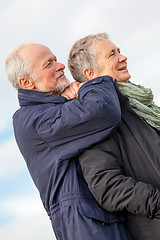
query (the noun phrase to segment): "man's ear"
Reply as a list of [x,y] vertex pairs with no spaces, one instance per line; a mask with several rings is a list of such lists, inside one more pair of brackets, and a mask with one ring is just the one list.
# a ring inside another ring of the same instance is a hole
[[28,90],[32,90],[36,87],[35,86],[31,79],[30,79],[26,77],[20,77],[19,79],[19,83],[22,87],[24,89]]
[[83,71],[83,75],[89,80],[91,80],[96,77],[96,73],[94,69],[84,69]]

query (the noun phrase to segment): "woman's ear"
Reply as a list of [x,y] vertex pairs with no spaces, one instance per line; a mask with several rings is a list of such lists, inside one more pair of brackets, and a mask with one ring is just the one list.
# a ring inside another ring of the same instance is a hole
[[94,69],[84,69],[83,71],[83,75],[89,80],[91,80],[96,77],[96,73]]
[[29,90],[33,90],[35,88],[34,84],[31,79],[30,79],[26,77],[20,77],[19,79],[19,83],[22,87],[24,89]]

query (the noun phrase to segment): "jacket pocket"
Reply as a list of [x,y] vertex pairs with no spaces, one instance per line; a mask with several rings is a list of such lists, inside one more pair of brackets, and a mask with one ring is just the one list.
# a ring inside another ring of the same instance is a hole
[[118,222],[123,222],[124,220],[124,219],[121,214],[117,213],[111,213],[102,209],[99,205],[91,204],[93,203],[86,204],[86,202],[81,202],[78,207],[79,212],[81,215],[91,219],[96,222],[99,223],[104,223],[101,225],[106,224],[110,224]]

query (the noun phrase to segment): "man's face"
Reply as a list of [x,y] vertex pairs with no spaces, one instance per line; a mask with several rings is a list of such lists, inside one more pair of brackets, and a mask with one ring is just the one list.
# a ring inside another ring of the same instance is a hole
[[127,69],[127,58],[120,53],[120,49],[115,46],[110,40],[98,40],[94,47],[94,48],[96,52],[96,58],[97,68],[95,71],[95,77],[107,75],[111,76],[113,79],[114,80],[116,79],[117,81],[122,82],[128,82],[128,81],[130,78],[131,77]]
[[52,53],[50,49],[40,44],[32,44],[22,50],[22,55],[25,60],[32,64],[33,68],[32,69],[32,73],[34,76],[33,80],[35,88],[33,90],[44,92],[51,92],[51,90],[54,94],[59,95],[69,83],[69,81],[64,74],[64,72],[65,66],[61,63],[57,62],[56,56]]

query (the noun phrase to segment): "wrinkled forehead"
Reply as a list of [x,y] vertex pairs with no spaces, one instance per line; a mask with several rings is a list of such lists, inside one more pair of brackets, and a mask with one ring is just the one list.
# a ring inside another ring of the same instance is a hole
[[43,61],[47,58],[52,57],[50,56],[54,56],[54,55],[49,48],[43,45],[39,44],[31,44],[26,46],[21,49],[20,49],[19,53],[23,60],[24,60],[33,65],[38,64],[36,63],[41,63]]
[[107,50],[108,48],[108,50],[112,48],[117,48],[117,46],[111,41],[107,39],[99,39],[98,41],[97,39],[97,43],[96,41],[94,48],[96,49],[94,50],[102,49],[106,50],[105,49]]

